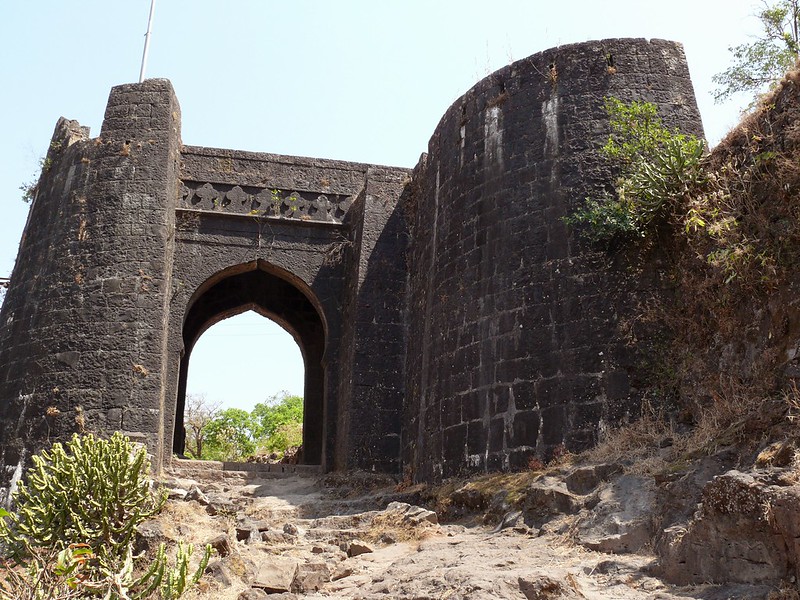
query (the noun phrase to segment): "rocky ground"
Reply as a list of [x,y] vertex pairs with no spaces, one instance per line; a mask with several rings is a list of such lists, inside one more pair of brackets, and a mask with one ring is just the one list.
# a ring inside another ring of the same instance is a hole
[[198,544],[210,542],[216,550],[203,579],[189,597],[214,599],[347,598],[449,599],[651,598],[669,599],[794,598],[794,541],[800,537],[791,524],[800,520],[794,502],[800,495],[786,468],[769,467],[753,473],[730,471],[724,453],[660,476],[632,474],[616,463],[562,467],[541,473],[487,477],[438,486],[399,486],[390,479],[359,473],[331,476],[224,471],[217,467],[186,463],[163,482],[171,489],[172,500],[159,518],[140,527],[141,550],[161,542],[182,539]]

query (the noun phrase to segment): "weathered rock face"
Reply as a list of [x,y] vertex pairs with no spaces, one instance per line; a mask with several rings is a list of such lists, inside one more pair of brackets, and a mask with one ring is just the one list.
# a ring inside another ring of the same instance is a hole
[[596,503],[580,525],[578,532],[578,541],[586,548],[597,551],[618,554],[638,551],[650,544],[655,528],[653,509],[656,497],[655,486],[651,477],[623,475],[599,492]]
[[[472,505],[478,512],[460,513],[470,525],[450,523],[437,524],[437,518],[455,514],[449,509],[440,515],[424,508],[388,499],[402,495],[382,477],[358,476],[364,486],[344,476],[328,476],[317,482],[294,475],[258,481],[232,473],[212,481],[185,479],[179,468],[169,487],[184,490],[185,500],[171,501],[163,514],[139,528],[144,547],[179,539],[200,545],[209,540],[226,555],[211,560],[197,597],[210,599],[308,597],[380,599],[385,598],[453,598],[496,599],[613,598],[617,600],[653,599],[674,600],[688,597],[766,599],[776,586],[751,583],[695,586],[690,590],[667,584],[653,573],[649,547],[636,554],[633,542],[642,543],[642,524],[656,522],[660,516],[652,477],[618,474],[620,465],[612,463],[555,469],[523,492],[541,509],[538,516],[553,519],[534,530],[521,523],[522,512],[514,511],[493,529],[475,524],[475,518],[493,505],[470,491],[501,495],[502,484],[486,487],[486,478],[477,478],[456,492],[449,486],[413,486],[428,489],[442,509],[452,502]],[[581,505],[578,514],[564,515],[556,501],[548,506],[532,499],[544,499],[540,491],[548,486],[571,496],[574,505]],[[230,509],[222,516],[200,501],[193,488],[207,497],[224,498]],[[593,535],[597,551],[591,552],[563,540],[572,537],[584,546]],[[579,479],[585,482],[581,497],[564,486]],[[523,477],[497,475],[495,482]],[[234,523],[249,535],[235,536]]]
[[330,469],[358,468],[398,473],[404,464],[417,479],[432,479],[460,472],[524,468],[532,455],[547,456],[563,446],[574,450],[593,443],[598,427],[638,409],[637,353],[647,349],[647,335],[637,331],[638,347],[629,346],[620,330],[642,294],[660,290],[658,257],[632,271],[627,257],[612,259],[579,243],[562,220],[586,195],[610,184],[614,175],[595,152],[609,132],[602,100],[609,95],[656,102],[667,125],[702,133],[681,45],[664,41],[608,40],[557,48],[509,65],[476,85],[445,114],[415,172],[397,168],[181,145],[179,107],[169,81],[153,80],[112,89],[100,137],[91,141],[77,124],[59,123],[49,157],[53,166],[42,176],[0,320],[0,489],[16,477],[32,451],[75,430],[124,431],[148,443],[158,469],[183,447],[182,415],[189,359],[197,338],[216,321],[252,308],[278,321],[292,333],[303,351],[306,369],[303,461]]
[[723,583],[733,582],[778,584],[782,581],[796,576],[800,558],[800,484],[788,481],[768,472],[744,473],[737,471],[730,471],[713,480],[703,491],[701,508],[687,525],[678,525],[668,528],[658,547],[663,574],[668,580],[681,584],[706,582]]

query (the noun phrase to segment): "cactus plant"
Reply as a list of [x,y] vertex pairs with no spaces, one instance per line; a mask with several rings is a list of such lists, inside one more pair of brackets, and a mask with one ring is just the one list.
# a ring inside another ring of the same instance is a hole
[[149,463],[145,449],[134,445],[127,437],[117,432],[109,439],[96,438],[92,434],[76,435],[63,446],[58,442],[48,451],[32,457],[33,465],[27,474],[26,481],[20,484],[12,497],[17,512],[0,521],[0,541],[7,546],[12,556],[24,551],[23,539],[31,547],[54,547],[60,550],[72,543],[87,543],[93,548],[104,547],[111,555],[123,556],[127,545],[132,541],[138,524],[160,511],[166,499],[165,494],[154,494],[150,487]]
[[166,494],[152,492],[146,451],[117,432],[109,440],[97,438],[90,434],[76,435],[63,446],[57,442],[50,450],[32,458],[33,466],[12,497],[17,512],[13,513],[0,509],[0,549],[11,559],[0,571],[0,600],[33,600],[102,597],[107,600],[177,599],[202,576],[211,554],[211,546],[206,546],[198,567],[190,574],[189,564],[194,547],[179,542],[174,564],[168,560],[165,545],[161,544],[154,557],[134,556],[133,547],[137,526],[160,511],[166,500]]

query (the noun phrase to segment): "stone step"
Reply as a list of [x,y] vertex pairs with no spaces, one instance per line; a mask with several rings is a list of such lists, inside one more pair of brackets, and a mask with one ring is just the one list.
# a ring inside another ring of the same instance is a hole
[[173,458],[171,462],[165,469],[166,474],[174,477],[210,481],[217,481],[223,479],[234,479],[245,480],[295,476],[316,476],[322,473],[321,465],[306,465],[228,462],[182,459]]

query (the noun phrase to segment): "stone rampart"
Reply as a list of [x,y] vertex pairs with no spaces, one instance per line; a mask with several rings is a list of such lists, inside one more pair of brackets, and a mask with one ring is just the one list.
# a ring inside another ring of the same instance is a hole
[[586,197],[608,188],[615,175],[598,152],[610,135],[604,97],[654,102],[666,124],[702,136],[702,127],[681,45],[661,40],[608,40],[560,47],[518,61],[486,77],[449,108],[432,137],[427,155],[414,172],[415,187],[409,212],[414,213],[410,274],[409,336],[403,461],[422,479],[452,475],[459,472],[525,468],[531,455],[546,459],[555,452],[585,448],[596,441],[598,428],[637,411],[640,354],[646,348],[646,339],[632,347],[624,329],[636,317],[637,303],[660,288],[657,252],[646,265],[634,265],[624,256],[611,257],[582,243],[563,221]]
[[0,317],[0,488],[17,478],[31,452],[74,431],[124,431],[147,443],[159,469],[183,448],[182,416],[190,351],[201,334],[216,321],[252,308],[278,322],[297,339],[306,366],[305,461],[328,469],[409,470],[418,479],[433,479],[462,472],[525,468],[529,459],[592,445],[599,429],[637,411],[644,374],[639,359],[649,348],[647,336],[629,336],[639,301],[663,288],[657,250],[646,256],[610,255],[583,244],[562,220],[589,194],[609,187],[615,175],[597,152],[609,133],[604,97],[655,101],[666,123],[700,135],[702,130],[683,53],[679,44],[655,40],[609,40],[556,48],[511,64],[478,83],[446,112],[416,170],[180,145],[180,109],[168,80],[155,80],[113,88],[99,138],[93,139],[76,122],[59,121]]

